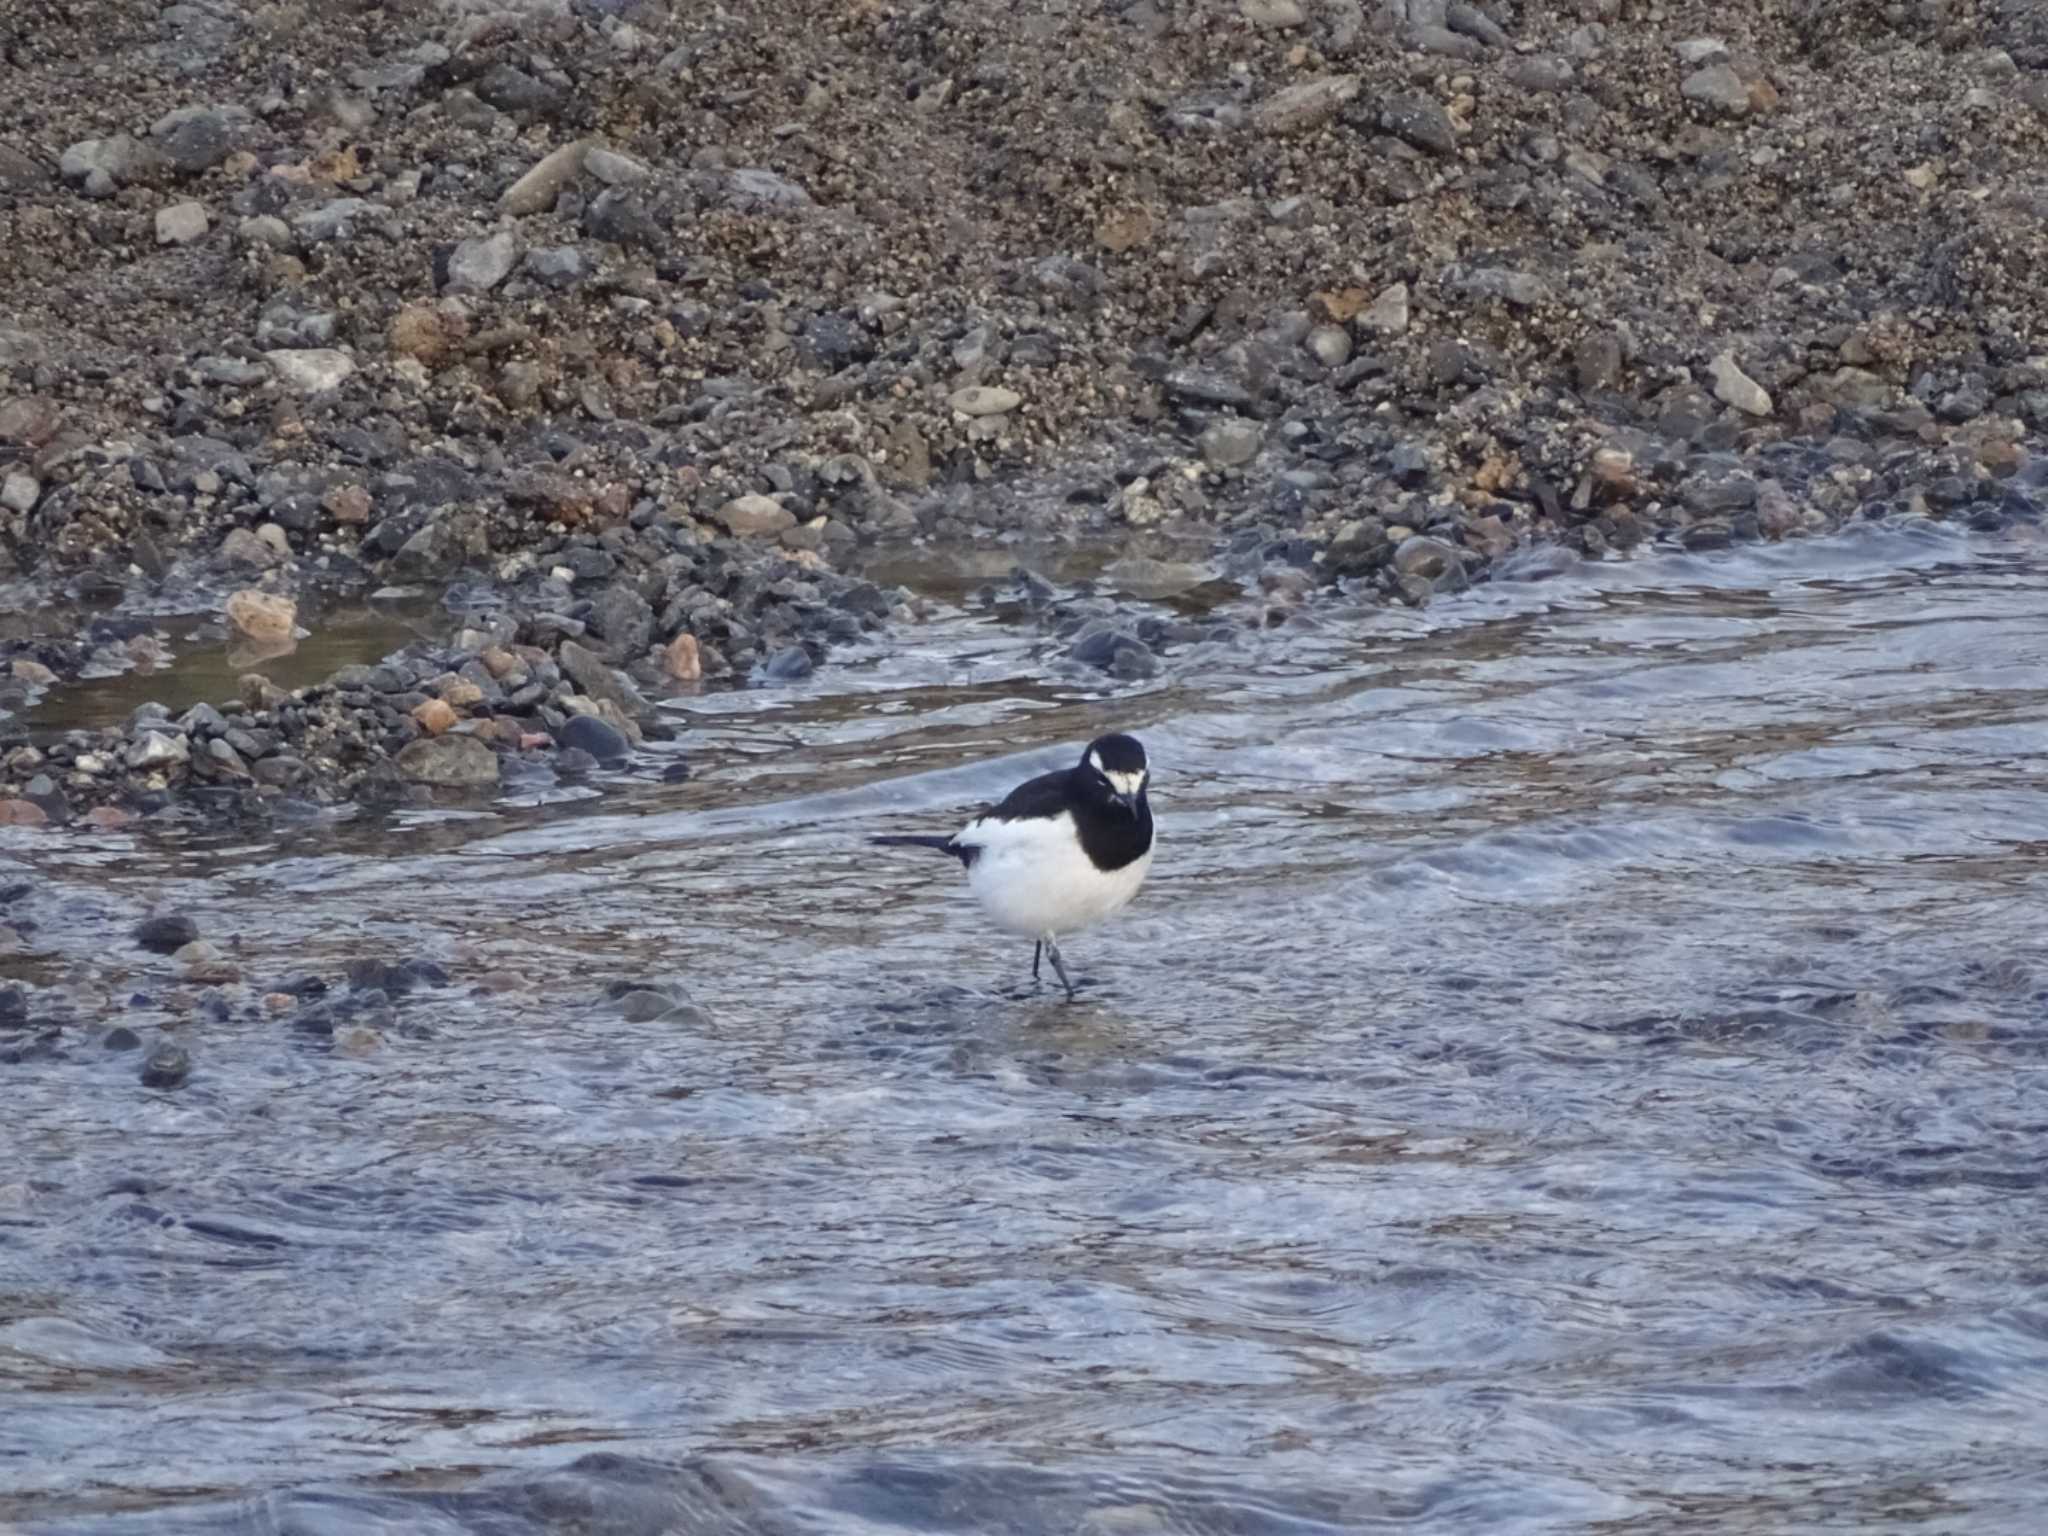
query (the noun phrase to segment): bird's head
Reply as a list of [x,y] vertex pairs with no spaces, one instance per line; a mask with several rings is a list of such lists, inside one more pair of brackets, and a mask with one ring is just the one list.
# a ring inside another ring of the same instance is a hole
[[1080,765],[1083,776],[1099,793],[1103,799],[1135,815],[1143,802],[1149,777],[1149,770],[1144,749],[1134,737],[1116,732],[1099,737],[1089,744]]

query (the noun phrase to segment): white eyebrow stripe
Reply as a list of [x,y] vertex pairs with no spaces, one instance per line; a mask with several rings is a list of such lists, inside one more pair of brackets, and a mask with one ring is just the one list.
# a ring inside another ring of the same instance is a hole
[[1098,772],[1105,772],[1103,764],[1098,752],[1092,749],[1088,753],[1088,763]]

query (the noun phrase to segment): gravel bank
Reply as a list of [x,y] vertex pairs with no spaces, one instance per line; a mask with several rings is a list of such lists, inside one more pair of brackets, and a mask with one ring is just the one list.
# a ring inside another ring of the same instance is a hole
[[[1996,522],[2038,514],[2048,397],[2048,4],[1997,3],[1525,4],[1392,0],[889,4],[735,0],[714,11],[656,0],[267,4],[107,0],[84,27],[70,8],[24,0],[0,19],[12,101],[0,124],[0,593],[0,819],[150,812],[205,790],[232,799],[438,795],[491,786],[523,754],[614,753],[650,729],[663,691],[804,671],[901,613],[901,596],[858,577],[861,550],[906,539],[1203,537],[1232,558],[1418,602],[1533,544],[1599,556],[1666,538],[1700,549],[1898,513]],[[214,610],[236,591],[287,599],[400,585],[456,594],[445,638],[288,693],[252,680],[240,698],[59,741],[25,739],[20,712],[49,689],[161,642],[134,602]],[[54,597],[125,602],[94,620]]]

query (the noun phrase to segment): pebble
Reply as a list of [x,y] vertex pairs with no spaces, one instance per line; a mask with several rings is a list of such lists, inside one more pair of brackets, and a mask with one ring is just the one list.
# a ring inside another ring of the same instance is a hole
[[22,470],[12,470],[0,479],[0,507],[19,514],[26,514],[33,510],[41,494],[41,484],[32,474]]
[[264,356],[282,383],[299,392],[310,395],[323,393],[337,388],[356,371],[356,363],[347,353],[331,349],[278,349],[265,352]]
[[446,289],[451,292],[485,293],[494,288],[511,273],[519,259],[519,247],[515,236],[509,231],[500,231],[492,235],[458,242],[448,259]]
[[1348,361],[1352,352],[1352,342],[1350,332],[1340,325],[1326,324],[1312,328],[1303,342],[1306,349],[1328,368],[1338,367]]
[[64,181],[86,183],[89,192],[97,196],[111,196],[116,187],[152,179],[167,163],[162,155],[150,145],[129,135],[121,134],[102,139],[81,140],[64,150],[60,160],[60,174]]
[[1299,0],[1239,0],[1239,12],[1245,21],[1255,28],[1263,30],[1285,30],[1303,26],[1307,16]]
[[191,175],[206,171],[221,163],[236,149],[251,127],[251,115],[238,105],[184,107],[165,114],[152,125],[150,134],[178,171]]
[[155,731],[145,731],[139,735],[127,752],[126,761],[131,768],[145,771],[179,765],[188,762],[190,754],[189,745],[183,736]]
[[244,589],[231,594],[224,606],[229,625],[237,633],[251,639],[268,642],[287,641],[293,638],[296,615],[296,602],[288,596],[251,589]]
[[0,798],[0,826],[18,826],[35,827],[47,824],[49,817],[42,807],[30,800],[19,798]]
[[1695,70],[1684,79],[1681,85],[1681,94],[1685,99],[1729,116],[1742,116],[1751,112],[1752,98],[1750,89],[1732,67],[1724,62],[1716,62]]
[[583,169],[595,179],[609,186],[634,186],[646,181],[653,175],[651,169],[641,161],[606,148],[591,148],[584,158]]
[[561,192],[587,163],[590,150],[588,140],[578,140],[562,146],[544,157],[506,189],[500,200],[500,208],[517,217],[536,214],[553,208]]
[[410,711],[410,716],[428,736],[436,737],[444,734],[456,724],[459,717],[454,707],[444,699],[434,698],[423,701]]
[[138,946],[156,953],[170,955],[199,938],[198,928],[193,919],[184,914],[158,914],[140,920],[130,932]]
[[1212,466],[1222,468],[1236,467],[1250,462],[1259,452],[1263,439],[1263,429],[1256,423],[1234,418],[1226,418],[1214,422],[1202,431],[1200,447],[1204,460]]
[[663,669],[669,677],[679,682],[694,682],[703,676],[700,646],[695,636],[686,632],[675,636],[663,651]]
[[590,260],[580,248],[572,246],[534,248],[525,255],[523,269],[536,280],[552,288],[568,288],[584,280],[590,272]]
[[1318,77],[1282,88],[1253,108],[1253,122],[1261,131],[1270,135],[1288,135],[1309,131],[1328,122],[1360,94],[1361,78],[1353,73]]
[[791,645],[775,652],[764,665],[763,672],[767,678],[777,681],[794,681],[810,675],[815,665],[808,652],[801,645]]
[[169,1089],[182,1085],[188,1078],[192,1065],[189,1052],[182,1046],[170,1041],[163,1041],[151,1049],[140,1069],[140,1081],[146,1088]]
[[1714,357],[1709,365],[1716,397],[1736,410],[1752,416],[1767,417],[1773,413],[1774,403],[1769,393],[1741,369],[1731,352],[1724,351]]
[[483,741],[469,735],[446,735],[415,740],[400,750],[396,761],[400,772],[408,781],[439,787],[466,788],[482,787],[497,784],[500,774],[497,756]]
[[1359,314],[1354,322],[1357,326],[1378,335],[1390,337],[1405,334],[1410,326],[1410,292],[1406,283],[1396,282],[1383,289],[1366,309]]
[[718,519],[734,536],[747,537],[779,534],[796,526],[797,518],[773,498],[759,494],[746,494],[725,503],[717,512]]
[[948,404],[951,409],[963,415],[976,418],[1004,414],[1015,410],[1021,403],[1021,396],[1011,389],[990,386],[969,386],[957,390],[948,396]]
[[209,217],[204,205],[194,201],[185,201],[161,209],[155,216],[155,237],[159,245],[189,245],[203,238],[209,230]]

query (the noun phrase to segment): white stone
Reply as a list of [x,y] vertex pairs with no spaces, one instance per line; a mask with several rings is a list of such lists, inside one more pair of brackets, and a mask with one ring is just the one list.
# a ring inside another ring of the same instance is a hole
[[279,349],[266,352],[264,356],[282,382],[301,393],[318,394],[337,387],[354,373],[357,365],[348,354],[334,349]]
[[1717,398],[1735,409],[1751,416],[1766,417],[1772,414],[1774,407],[1771,395],[1740,368],[1731,352],[1724,351],[1713,359],[1709,366],[1714,382],[1714,392]]

